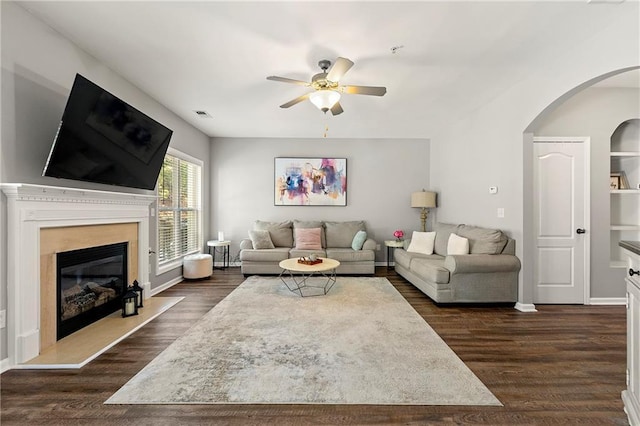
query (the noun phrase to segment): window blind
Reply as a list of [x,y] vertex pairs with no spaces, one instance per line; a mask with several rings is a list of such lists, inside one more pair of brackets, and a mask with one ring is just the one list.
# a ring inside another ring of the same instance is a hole
[[186,255],[201,250],[201,166],[193,163],[179,157],[167,154],[164,161],[158,180],[157,190],[158,194],[158,264],[162,265],[181,258]]

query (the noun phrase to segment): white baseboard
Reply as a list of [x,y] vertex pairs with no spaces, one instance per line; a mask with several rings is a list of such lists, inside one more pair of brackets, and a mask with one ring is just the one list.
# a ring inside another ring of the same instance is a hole
[[3,373],[7,371],[12,368],[11,363],[10,365],[10,360],[8,357],[3,359],[0,362],[0,373]]
[[589,304],[592,305],[626,305],[627,302],[626,297],[620,297],[616,298],[590,298],[589,300]]
[[181,276],[178,277],[173,279],[168,282],[157,287],[152,289],[150,293],[148,293],[152,296],[154,296],[159,293],[170,288],[175,285],[183,281],[185,279]]
[[523,312],[537,312],[537,311],[534,304],[528,304],[517,302],[514,307],[517,310]]

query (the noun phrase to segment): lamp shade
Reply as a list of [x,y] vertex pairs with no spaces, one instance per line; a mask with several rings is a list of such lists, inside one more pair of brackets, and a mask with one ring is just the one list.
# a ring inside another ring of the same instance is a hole
[[339,100],[341,96],[340,93],[333,90],[324,89],[313,92],[309,96],[309,100],[318,108],[325,113],[333,107]]
[[436,207],[436,192],[418,191],[420,192],[413,192],[411,195],[411,207],[424,208],[432,208]]

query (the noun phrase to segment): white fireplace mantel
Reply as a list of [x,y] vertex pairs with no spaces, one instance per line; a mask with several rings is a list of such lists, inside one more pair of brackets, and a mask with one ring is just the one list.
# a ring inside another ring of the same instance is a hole
[[140,284],[145,287],[145,295],[150,294],[149,271],[149,206],[157,197],[148,195],[68,188],[16,183],[0,185],[7,198],[7,337],[9,367],[25,362],[39,355],[40,349],[40,250],[40,230],[44,228],[124,223],[138,223],[138,267]]

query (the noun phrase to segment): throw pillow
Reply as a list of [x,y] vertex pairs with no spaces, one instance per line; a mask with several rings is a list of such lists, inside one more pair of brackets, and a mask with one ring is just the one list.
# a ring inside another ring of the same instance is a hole
[[277,222],[271,222],[256,220],[253,229],[256,230],[266,230],[270,232],[271,239],[274,245],[278,247],[293,247],[293,240],[292,223],[291,221]]
[[265,230],[249,230],[249,236],[251,240],[254,249],[271,249],[275,248],[271,239],[269,231]]
[[449,238],[447,249],[447,255],[464,255],[469,254],[469,240],[454,233],[452,233]]
[[411,241],[408,248],[407,247],[407,252],[411,252],[423,254],[428,255],[432,255],[434,251],[434,245],[436,236],[436,232],[423,232],[413,231]]
[[300,228],[321,228],[321,239],[322,247],[327,247],[326,243],[326,239],[324,229],[324,223],[321,221],[302,221],[297,219],[293,221],[293,229]]
[[326,247],[337,248],[350,248],[354,237],[359,230],[366,231],[366,228],[363,221],[353,221],[335,222],[327,221],[325,223],[326,243]]
[[354,237],[352,243],[352,249],[356,251],[362,250],[363,245],[367,238],[367,235],[365,231],[358,231]]
[[322,250],[321,239],[321,228],[295,228],[295,241],[296,245],[295,248],[301,250]]

